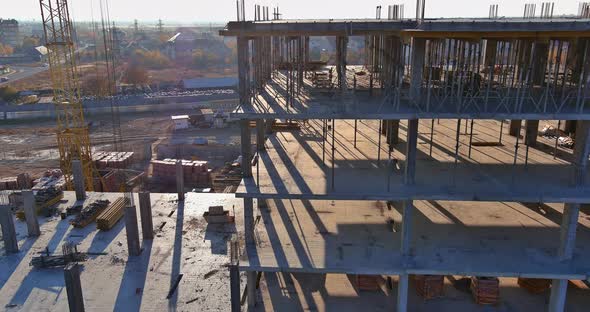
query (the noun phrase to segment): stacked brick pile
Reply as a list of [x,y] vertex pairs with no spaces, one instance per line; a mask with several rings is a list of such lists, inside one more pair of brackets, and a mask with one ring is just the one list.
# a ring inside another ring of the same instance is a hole
[[9,177],[5,178],[0,178],[0,191],[5,190],[14,190],[18,189],[18,186],[17,177]]
[[471,291],[476,303],[483,305],[496,305],[499,300],[499,279],[494,277],[471,277],[471,283],[470,287]]
[[128,168],[133,162],[133,152],[96,152],[93,156],[97,169],[103,169],[107,168],[122,169]]
[[[211,183],[211,171],[208,166],[208,162],[204,161],[194,161],[182,160],[183,174],[185,183],[199,187],[208,187]],[[163,160],[155,160],[151,161],[153,172],[153,176],[158,178],[165,179],[172,181],[175,181],[176,177],[176,159],[165,159]]]
[[443,293],[444,281],[444,276],[440,275],[415,275],[414,278],[416,291],[422,298],[427,299],[432,299],[442,297]]

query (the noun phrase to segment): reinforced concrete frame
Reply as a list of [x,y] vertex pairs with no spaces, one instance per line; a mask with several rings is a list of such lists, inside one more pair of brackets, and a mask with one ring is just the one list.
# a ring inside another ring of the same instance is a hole
[[[404,169],[404,185],[410,189],[415,183],[419,119],[431,119],[431,143],[435,133],[435,119],[457,119],[455,165],[458,161],[460,129],[463,124],[469,136],[469,158],[471,154],[474,124],[481,119],[501,120],[499,143],[501,145],[504,120],[510,119],[509,133],[516,138],[514,161],[516,165],[523,118],[526,122],[524,141],[527,158],[529,149],[535,147],[540,120],[577,120],[571,188],[582,192],[587,189],[588,158],[590,153],[590,61],[590,22],[585,19],[501,19],[490,13],[490,19],[444,19],[424,20],[423,16],[416,19],[362,20],[320,20],[310,21],[268,20],[230,22],[219,34],[237,37],[240,105],[232,116],[241,119],[242,167],[245,182],[253,177],[252,166],[260,162],[258,155],[265,153],[265,139],[273,120],[322,120],[322,161],[326,163],[326,145],[331,143],[331,186],[334,190],[335,119],[354,119],[354,148],[357,147],[357,122],[363,119],[380,119],[377,158],[381,161],[381,134],[385,135],[390,152],[399,141],[399,120],[408,119]],[[400,252],[403,258],[410,254],[414,200],[431,199],[432,194],[405,193],[395,195],[385,193],[369,198],[350,198],[336,194],[316,197],[323,200],[352,199],[402,200],[403,204]],[[587,199],[562,197],[564,208],[557,259],[566,264],[573,259],[580,205]],[[318,63],[310,59],[310,36],[330,36],[335,38],[335,65],[319,64],[322,69],[329,69],[329,77],[319,92],[315,92]],[[284,194],[267,195],[260,191],[260,180],[257,176],[255,188],[248,188],[244,196],[245,246],[255,244],[253,198],[290,198]],[[232,278],[232,310],[236,311],[236,296],[239,292],[239,269],[247,271],[248,307],[252,308],[256,303],[254,290],[256,271],[242,266],[232,257],[231,275],[238,274]],[[364,36],[366,60],[361,69],[348,67],[346,55],[349,37]],[[403,260],[399,275],[397,311],[407,311],[408,282],[411,271],[408,260]],[[555,312],[564,310],[568,279],[555,278],[548,309]],[[257,154],[253,155],[250,120],[256,120]],[[524,200],[518,196],[504,195],[486,200]],[[466,198],[447,193],[448,199],[480,201],[486,198]],[[360,81],[359,71],[366,73],[364,86]],[[314,194],[307,193],[302,198],[314,198]],[[287,273],[290,268],[276,268]]]

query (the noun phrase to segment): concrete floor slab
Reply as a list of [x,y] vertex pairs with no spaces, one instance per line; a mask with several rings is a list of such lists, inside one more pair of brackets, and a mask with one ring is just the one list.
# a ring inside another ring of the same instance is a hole
[[[9,311],[67,311],[67,298],[64,286],[63,269],[35,269],[28,265],[32,257],[48,248],[51,253],[61,254],[61,246],[68,241],[78,243],[78,250],[86,252],[106,252],[108,255],[92,256],[83,265],[81,276],[86,311],[163,311],[172,310],[229,311],[229,272],[225,266],[228,262],[228,253],[226,241],[242,227],[242,202],[227,194],[204,194],[188,193],[184,205],[177,202],[175,194],[151,194],[156,238],[152,241],[143,241],[141,257],[128,257],[124,224],[122,220],[109,232],[98,232],[94,223],[83,229],[72,228],[67,221],[55,217],[43,220],[41,227],[42,235],[37,238],[26,238],[26,225],[22,222],[17,222],[21,252],[15,255],[0,255],[0,306]],[[202,216],[209,206],[222,205],[233,214],[237,214],[237,225],[207,225]],[[89,193],[86,204],[98,199],[113,200],[122,195],[114,193]],[[170,300],[166,299],[169,290],[179,274],[184,274],[178,289]],[[75,195],[71,192],[66,192],[65,199],[59,206],[65,208],[75,204]]]
[[[520,141],[517,160],[514,164],[516,138],[508,135],[508,124],[503,125],[502,143],[494,146],[499,140],[501,123],[493,120],[475,120],[473,138],[469,136],[471,120],[465,128],[465,120],[461,122],[457,165],[455,162],[455,153],[457,120],[442,120],[435,122],[432,149],[430,154],[431,120],[420,120],[415,185],[410,187],[403,184],[403,172],[405,157],[406,122],[402,121],[400,127],[400,142],[394,146],[390,157],[385,137],[381,136],[381,149],[379,153],[379,121],[358,120],[357,144],[354,148],[354,120],[337,120],[335,124],[335,158],[331,156],[332,143],[331,130],[324,144],[322,137],[322,121],[312,120],[302,125],[301,131],[282,132],[271,135],[266,142],[266,151],[260,154],[259,168],[253,168],[253,178],[244,179],[237,192],[239,197],[310,199],[404,199],[516,201],[539,202],[590,202],[590,188],[570,188],[573,171],[570,161],[572,157],[572,151],[558,148],[557,158],[553,157],[555,141],[539,137],[537,147],[529,149],[527,158],[526,146]],[[395,163],[394,169],[388,168],[389,158]],[[469,141],[480,146],[471,146],[471,156],[469,156]]]
[[267,207],[260,208],[261,219],[255,228],[256,245],[249,245],[240,263],[242,270],[274,272],[334,273],[363,274],[398,274],[404,271],[413,274],[503,276],[516,276],[546,278],[587,279],[590,272],[590,265],[587,261],[590,251],[586,244],[590,239],[590,216],[585,211],[581,214],[575,254],[572,262],[559,262],[556,256],[559,239],[559,225],[562,208],[558,205],[544,205],[539,208],[519,203],[414,201],[416,212],[411,233],[412,238],[410,257],[403,259],[400,254],[401,205],[377,201],[344,201],[268,200]]

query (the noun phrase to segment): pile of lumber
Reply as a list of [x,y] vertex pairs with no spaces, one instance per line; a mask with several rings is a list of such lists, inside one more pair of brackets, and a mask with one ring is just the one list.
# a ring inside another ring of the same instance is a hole
[[470,288],[475,301],[477,304],[486,305],[496,305],[499,300],[499,279],[494,277],[471,277],[471,283]]
[[[206,187],[210,186],[211,180],[211,171],[209,168],[207,161],[196,161],[182,160],[183,176],[185,182],[198,187]],[[166,179],[174,182],[176,178],[176,159],[165,159],[163,160],[151,160],[153,175],[155,177]]]
[[[35,210],[37,215],[42,215],[46,208],[50,207],[54,205],[60,201],[63,197],[63,191],[54,187],[48,187],[48,188],[40,190],[35,191],[35,196],[34,194],[35,202]],[[17,219],[21,220],[25,220],[25,216],[24,209],[19,209],[16,213]]]
[[523,278],[519,277],[517,281],[518,285],[523,288],[529,292],[533,294],[537,294],[542,293],[548,290],[551,286],[551,280],[547,279],[541,279]]
[[118,169],[124,169],[128,167],[133,163],[134,152],[98,152],[93,155],[93,159],[96,165],[97,169],[113,168]]
[[427,300],[430,299],[438,298],[443,296],[444,276],[440,275],[415,275],[414,277],[416,292],[423,298]]
[[231,216],[229,212],[229,211],[224,210],[223,206],[210,206],[207,212],[205,212],[203,217],[207,222],[208,223],[215,224],[234,223],[235,221],[235,216]]
[[124,210],[128,202],[128,199],[124,197],[120,197],[112,203],[97,217],[96,221],[98,229],[104,231],[108,231],[113,228],[116,223],[122,218],[124,214]]
[[110,200],[97,200],[81,210],[80,214],[76,216],[76,218],[69,223],[76,228],[84,228],[89,224],[95,221],[98,215],[103,212],[106,207],[110,204]]
[[7,190],[17,190],[18,188],[18,186],[17,177],[7,177],[3,178],[0,178],[0,191]]
[[234,193],[237,188],[240,184],[242,180],[241,159],[241,155],[238,159],[233,162],[229,162],[225,164],[225,165],[213,179],[213,189],[217,192],[222,192],[226,193],[229,192]]

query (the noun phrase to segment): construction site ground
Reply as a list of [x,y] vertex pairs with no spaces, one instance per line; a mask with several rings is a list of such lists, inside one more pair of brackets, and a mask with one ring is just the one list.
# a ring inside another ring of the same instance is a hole
[[[79,252],[106,253],[106,255],[91,256],[82,265],[81,281],[86,311],[229,311],[230,294],[229,272],[226,266],[229,260],[227,242],[242,227],[242,202],[227,194],[199,194],[189,193],[184,203],[178,203],[176,194],[151,194],[155,236],[154,241],[144,240],[141,244],[142,251],[139,257],[128,257],[125,223],[122,219],[114,228],[107,232],[97,231],[95,222],[82,229],[73,228],[67,221],[58,217],[40,218],[42,236],[35,238],[27,237],[26,223],[16,220],[17,235],[20,249],[18,254],[6,255],[3,246],[0,246],[0,307],[6,311],[67,311],[68,305],[63,269],[35,269],[29,265],[31,258],[48,250],[52,254],[61,254],[61,246],[67,242],[77,243]],[[202,217],[209,206],[221,205],[236,217],[236,224],[208,225]],[[123,194],[111,193],[88,193],[88,197],[83,203],[88,204],[98,199],[108,199],[112,202]],[[64,200],[58,205],[61,210],[76,204],[74,192],[66,192]],[[172,298],[165,299],[180,273],[184,275]]]
[[[10,177],[26,172],[34,176],[38,176],[47,169],[59,168],[59,157],[56,140],[55,129],[55,120],[42,120],[38,121],[14,121],[4,124],[0,123],[0,143],[2,147],[0,151],[0,177]],[[239,145],[239,127],[231,125],[223,129],[205,129],[191,128],[179,131],[174,131],[170,117],[174,112],[168,113],[128,114],[121,116],[121,131],[123,135],[123,147],[125,151],[143,150],[146,142],[151,142],[154,158],[159,144],[192,144],[195,138],[206,138],[210,145],[235,146]],[[91,140],[94,151],[114,151],[113,142],[113,125],[110,114],[102,116],[90,116],[86,118],[90,125]],[[232,161],[232,155],[228,155],[227,159],[199,159],[211,161],[213,167],[221,166],[227,161]],[[147,161],[137,165],[134,169],[146,170]]]

